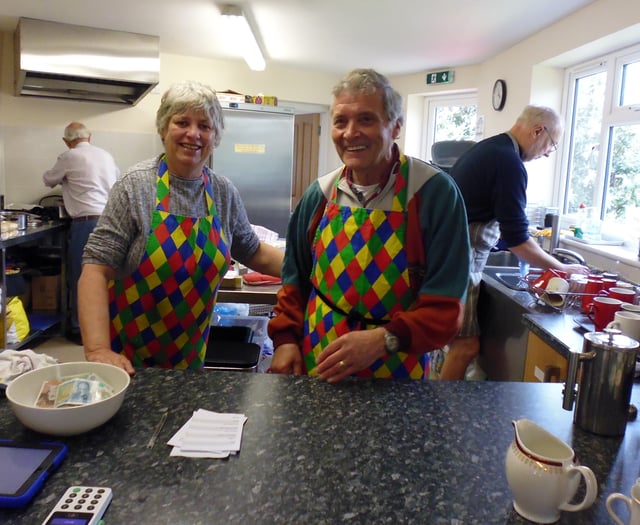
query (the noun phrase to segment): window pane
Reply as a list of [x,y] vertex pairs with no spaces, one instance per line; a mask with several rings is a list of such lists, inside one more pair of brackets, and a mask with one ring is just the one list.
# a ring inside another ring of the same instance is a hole
[[567,208],[566,213],[576,213],[582,203],[588,208],[599,207],[597,176],[598,156],[602,122],[606,76],[606,72],[600,72],[576,80],[574,96],[575,97],[574,116],[571,128],[571,137],[572,141],[569,167]]
[[636,238],[640,232],[640,124],[612,127],[612,135],[606,203],[605,207],[606,211],[605,220],[614,222],[624,226],[626,234],[633,234]]
[[436,108],[434,142],[445,140],[474,140],[475,134],[477,109],[475,105],[452,105],[450,106],[440,106]]
[[626,64],[623,68],[621,95],[621,105],[625,106],[628,105],[640,104],[640,61]]

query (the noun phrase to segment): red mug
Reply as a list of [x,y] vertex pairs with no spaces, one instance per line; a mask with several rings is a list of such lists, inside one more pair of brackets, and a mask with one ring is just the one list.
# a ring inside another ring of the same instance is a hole
[[589,306],[589,311],[588,316],[594,323],[596,331],[603,331],[607,324],[614,320],[616,312],[621,309],[622,301],[614,298],[602,296],[595,296],[593,301]]
[[567,279],[567,273],[563,271],[559,270],[552,269],[548,269],[541,274],[533,273],[533,272],[527,275],[527,280],[529,284],[540,292],[544,292],[545,291],[550,280],[555,277],[559,277],[563,279]]
[[617,299],[623,302],[630,303],[634,303],[635,297],[635,290],[631,288],[613,287],[607,290],[603,290],[601,293],[609,297]]
[[603,286],[603,290],[608,290],[614,287],[616,287],[616,283],[617,283],[616,279],[610,278],[603,278],[602,280]]
[[583,312],[589,312],[589,308],[595,296],[599,294],[603,289],[603,284],[602,280],[590,278],[588,278],[583,291],[584,295],[582,297],[581,307]]

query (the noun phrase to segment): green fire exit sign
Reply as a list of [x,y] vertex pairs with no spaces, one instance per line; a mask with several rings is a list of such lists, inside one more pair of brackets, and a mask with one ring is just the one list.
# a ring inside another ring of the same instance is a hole
[[447,71],[441,71],[428,73],[426,76],[426,85],[435,84],[452,83],[454,76],[454,70],[449,70]]

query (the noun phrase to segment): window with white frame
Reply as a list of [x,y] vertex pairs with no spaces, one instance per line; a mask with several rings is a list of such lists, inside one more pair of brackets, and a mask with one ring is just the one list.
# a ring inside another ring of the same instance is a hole
[[564,190],[563,213],[575,217],[576,226],[586,227],[576,222],[584,220],[596,239],[600,234],[617,237],[623,240],[635,240],[631,246],[636,246],[640,231],[640,45],[601,57],[597,60],[569,69],[566,78],[567,121],[565,127],[563,169]]
[[423,137],[425,138],[422,155],[422,159],[431,159],[431,147],[434,142],[445,140],[476,140],[477,102],[476,92],[472,93],[445,95],[427,97],[425,103],[425,109]]

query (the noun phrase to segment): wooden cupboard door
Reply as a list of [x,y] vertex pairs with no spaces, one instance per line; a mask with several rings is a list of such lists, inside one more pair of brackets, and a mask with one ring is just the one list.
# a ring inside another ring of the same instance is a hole
[[320,129],[320,114],[304,114],[295,116],[294,127],[294,167],[291,204],[293,210],[298,203],[302,195],[307,188],[318,176],[319,143]]
[[527,344],[527,349],[523,381],[528,382],[565,382],[567,373],[567,360],[559,352],[543,341],[540,337],[533,333],[529,332]]

